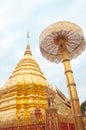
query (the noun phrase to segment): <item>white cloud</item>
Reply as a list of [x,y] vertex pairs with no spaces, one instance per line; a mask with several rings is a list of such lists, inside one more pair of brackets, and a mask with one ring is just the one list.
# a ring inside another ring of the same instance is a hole
[[86,96],[85,89],[84,89],[86,86],[84,85],[79,85],[81,86],[77,87],[77,90],[80,102],[81,103],[86,100]]
[[21,60],[22,56],[23,58],[24,51],[22,50],[18,50],[20,49],[16,50],[15,51],[14,57],[15,61],[19,62],[17,61]]
[[24,20],[27,20],[29,17],[30,22],[31,20],[31,18],[34,14],[33,13],[37,7],[41,6],[48,3],[50,1],[48,0],[46,2],[41,0],[34,0],[36,1],[32,0],[31,1],[29,0],[6,0],[8,1],[4,1],[0,3],[0,17],[1,15],[0,20],[0,27],[1,29],[5,28],[9,26],[15,25],[15,27],[18,23],[19,24],[27,22],[26,23],[28,22]]
[[15,42],[13,41],[15,41],[13,33],[8,32],[7,34],[6,32],[7,36],[5,35],[6,36],[2,36],[5,38],[1,38],[0,41],[0,58],[2,58],[7,55],[8,52],[11,51],[13,50],[11,50],[14,45]]

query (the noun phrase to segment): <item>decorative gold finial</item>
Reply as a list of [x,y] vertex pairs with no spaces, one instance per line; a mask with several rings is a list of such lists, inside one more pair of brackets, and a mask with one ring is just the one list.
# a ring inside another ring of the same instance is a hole
[[[32,55],[30,49],[29,40],[27,42],[26,50],[24,54],[25,55]],[[29,39],[29,32],[27,32],[27,38]]]
[[29,32],[27,32],[27,38],[29,38]]

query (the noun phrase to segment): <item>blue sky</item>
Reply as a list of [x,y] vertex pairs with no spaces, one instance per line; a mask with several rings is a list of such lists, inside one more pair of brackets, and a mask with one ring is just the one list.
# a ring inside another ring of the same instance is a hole
[[[86,9],[86,0],[0,0],[0,62],[0,86],[3,86],[16,66],[16,65],[23,55],[24,52],[26,47],[27,40],[26,36],[26,32],[29,31],[30,37],[29,41],[31,49],[33,56],[36,60],[44,73],[49,82],[55,86],[57,86],[68,98],[68,92],[64,74],[64,69],[62,63],[56,64],[52,63],[44,58],[41,54],[39,48],[39,37],[42,31],[49,25],[56,22],[63,21],[61,20],[70,21],[78,24],[82,29],[85,37],[86,35],[86,13],[85,15]],[[77,87],[78,94],[80,101],[81,102],[85,100],[86,100],[86,96],[85,92],[86,88],[86,68],[85,70],[86,63],[86,59],[85,61],[86,55],[86,51],[84,51],[80,56],[75,59],[71,61],[72,68],[74,73],[75,80]]]

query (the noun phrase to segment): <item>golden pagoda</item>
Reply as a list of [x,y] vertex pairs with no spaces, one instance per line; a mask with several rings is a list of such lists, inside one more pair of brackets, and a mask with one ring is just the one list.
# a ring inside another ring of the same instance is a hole
[[41,70],[39,66],[33,57],[31,52],[30,49],[29,42],[26,47],[26,49],[24,55],[15,68],[13,72],[5,84],[0,90],[0,128],[5,128],[10,127],[28,125],[26,124],[32,125],[30,124],[44,123],[45,121],[46,116],[45,113],[46,109],[50,107],[55,107],[58,111],[60,113],[64,115],[67,114],[71,114],[71,110],[70,103],[67,99],[62,93],[59,89],[54,89],[48,82]]

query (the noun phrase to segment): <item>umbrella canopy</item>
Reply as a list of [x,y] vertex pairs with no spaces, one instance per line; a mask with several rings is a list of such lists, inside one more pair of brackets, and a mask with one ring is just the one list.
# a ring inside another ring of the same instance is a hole
[[41,33],[40,38],[40,50],[43,56],[52,62],[53,62],[57,63],[62,61],[62,58],[60,48],[60,46],[61,40],[66,47],[70,58],[70,59],[74,58],[81,54],[81,53],[85,48],[85,42],[82,30],[79,26],[71,22],[65,21],[60,21],[62,22],[58,22],[53,24],[48,27]]

